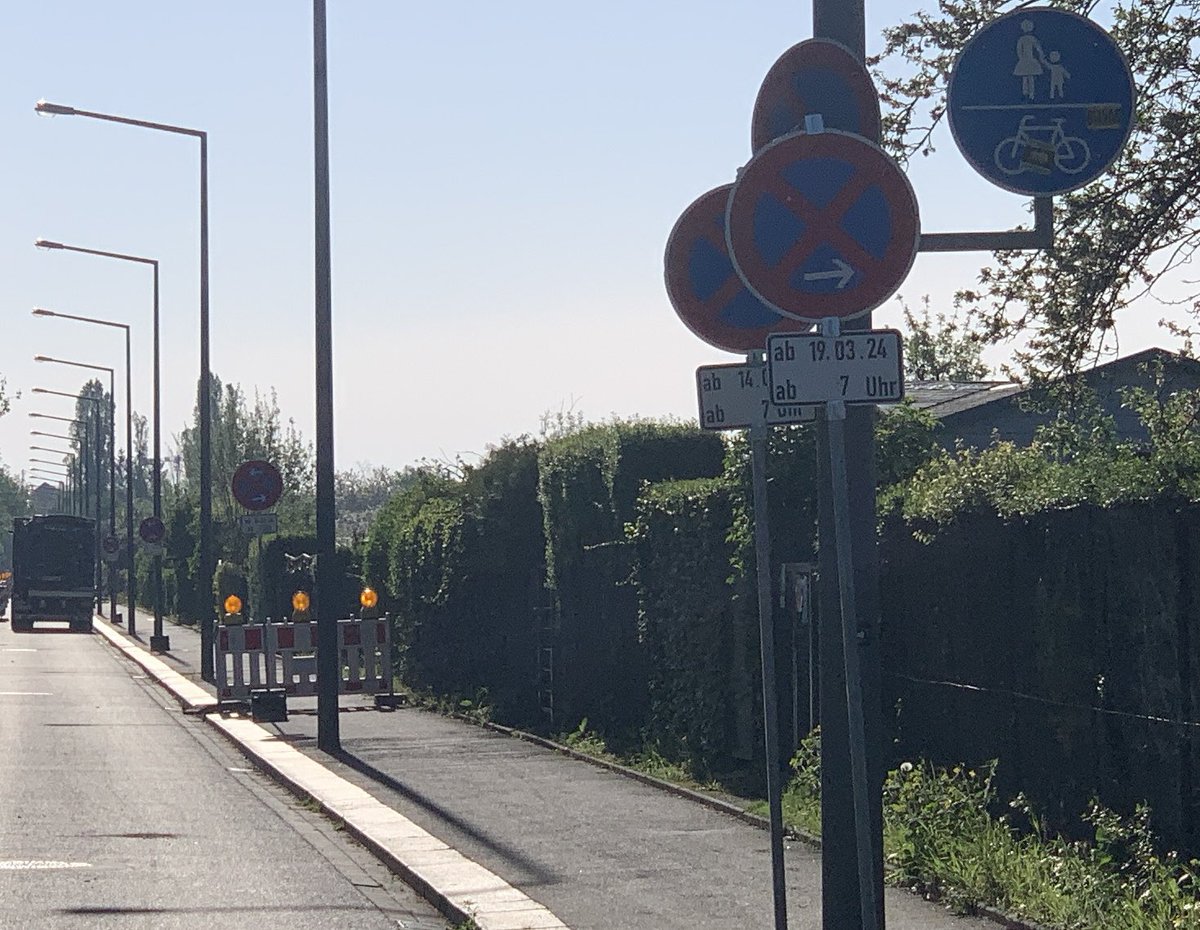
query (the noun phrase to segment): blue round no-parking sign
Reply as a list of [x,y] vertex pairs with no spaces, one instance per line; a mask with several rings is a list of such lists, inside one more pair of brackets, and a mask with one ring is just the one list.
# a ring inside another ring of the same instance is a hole
[[813,134],[799,132],[780,137],[761,149],[742,170],[731,192],[727,210],[726,239],[735,270],[750,292],[772,309],[794,319],[819,321],[827,317],[851,318],[865,313],[889,298],[902,283],[912,265],[919,242],[919,219],[916,198],[903,170],[874,143],[850,133],[832,130]]
[[1124,55],[1101,26],[1084,17],[1058,9],[1039,7],[1016,10],[991,22],[967,43],[955,64],[948,83],[947,113],[952,134],[962,154],[981,175],[1000,187],[1021,194],[1044,196],[1069,192],[1090,183],[1109,167],[1127,142],[1134,116],[1134,82]]

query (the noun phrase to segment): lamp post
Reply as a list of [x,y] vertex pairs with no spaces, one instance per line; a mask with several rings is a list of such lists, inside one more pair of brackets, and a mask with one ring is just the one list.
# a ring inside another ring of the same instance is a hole
[[[35,104],[35,111],[41,114],[85,117],[193,137],[199,140],[200,180],[200,358],[199,436],[200,454],[200,591],[208,590],[214,573],[212,528],[211,473],[211,380],[209,354],[208,210],[207,181],[207,133],[200,130],[90,111],[40,100]],[[201,677],[211,683],[214,679],[215,611],[208,609],[203,611],[201,619]]]
[[[152,266],[153,275],[153,335],[152,468],[153,515],[161,520],[162,516],[161,493],[162,462],[161,455],[159,299],[159,261],[153,258],[118,252],[82,247],[45,239],[36,239],[35,246],[40,249],[70,251]],[[153,568],[152,573],[154,588],[154,631],[151,638],[150,645],[152,651],[167,652],[170,648],[169,639],[163,632],[162,554],[156,554],[152,561]]]
[[58,495],[57,512],[65,512],[66,479],[68,473],[51,469],[34,466],[28,470],[29,476],[43,482],[51,480],[57,485]]
[[[32,312],[35,316],[66,319],[124,330],[125,343],[126,392],[126,577],[128,620],[127,628],[130,634],[136,633],[136,577],[134,569],[133,496],[132,376],[131,371],[131,327],[127,324],[106,320],[61,313],[43,308],[35,308]],[[113,596],[115,605],[115,590]]]
[[[31,468],[28,473],[31,481],[40,481],[42,485],[52,480],[57,487],[57,512],[62,513],[64,509],[64,499],[65,495],[64,474],[35,468]],[[41,484],[36,488],[31,488],[35,491],[40,490]]]
[[[54,358],[47,356],[39,355],[34,357],[34,361],[54,363],[93,370],[108,372],[110,378],[109,455],[109,490],[110,494],[109,509],[110,535],[116,535],[115,506],[115,369],[111,367]],[[109,562],[108,575],[110,599],[110,621],[119,622],[116,616],[116,591],[113,575],[113,566]]]
[[[71,480],[74,475],[74,467],[61,460],[54,461],[30,457],[29,462],[64,469],[67,477],[66,484],[66,492],[69,496],[71,492]],[[74,418],[63,417],[33,412],[29,412],[30,417],[49,419],[66,422],[76,426],[83,426],[83,421]],[[72,505],[68,512],[74,512],[76,508]],[[76,457],[71,453],[72,460]]]
[[336,618],[333,597],[333,569],[336,546],[335,521],[332,377],[330,200],[328,122],[326,0],[313,1],[314,159],[315,269],[316,481],[316,532],[318,553],[315,575],[318,639],[317,657],[318,723],[317,746],[328,753],[340,750],[338,698],[339,674]]
[[[87,462],[86,455],[81,454],[77,462],[80,488],[81,514],[86,514],[88,507],[88,498],[87,487],[84,477],[84,468]],[[94,404],[99,400],[91,395],[79,394],[48,389],[40,387],[33,387],[31,392],[64,397],[76,400],[82,400]],[[56,450],[42,450],[46,451],[58,451]]]
[[72,513],[83,515],[87,512],[84,494],[82,462],[84,458],[70,451],[35,445],[31,445],[29,449],[33,451],[42,451],[69,457],[72,463],[69,467],[73,485],[73,502]]
[[[100,399],[92,395],[69,395],[92,403],[94,427],[94,464],[90,470],[95,489],[95,507],[94,528],[96,559],[95,576],[96,598],[96,609],[99,614],[102,610],[102,597],[100,559],[101,498],[100,489],[101,457],[100,428]],[[31,430],[31,435],[65,440],[79,444],[82,459],[86,459],[85,445],[84,441],[87,436],[86,430],[80,430],[78,436],[74,437],[35,430]],[[85,480],[84,485],[84,508],[86,512],[88,500],[88,488]],[[47,451],[57,451],[38,446],[30,447]]]

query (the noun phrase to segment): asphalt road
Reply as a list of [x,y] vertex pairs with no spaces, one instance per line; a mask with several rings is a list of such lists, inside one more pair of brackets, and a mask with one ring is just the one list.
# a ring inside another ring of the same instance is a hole
[[94,636],[53,632],[14,634],[6,623],[0,624],[0,930],[97,928],[260,928],[264,927],[444,930],[448,923],[364,851],[251,767],[235,748],[195,717],[188,717],[136,667]]

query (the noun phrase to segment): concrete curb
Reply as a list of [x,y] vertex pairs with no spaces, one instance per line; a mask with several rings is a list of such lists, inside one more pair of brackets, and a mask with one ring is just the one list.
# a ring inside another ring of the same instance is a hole
[[[361,789],[294,748],[248,718],[206,713],[206,722],[224,734],[255,765],[299,797],[316,804],[453,922],[472,920],[480,930],[570,930],[567,926],[545,907]],[[176,697],[187,712],[213,712],[219,704],[214,697],[100,619],[93,625],[110,644],[127,656]]]

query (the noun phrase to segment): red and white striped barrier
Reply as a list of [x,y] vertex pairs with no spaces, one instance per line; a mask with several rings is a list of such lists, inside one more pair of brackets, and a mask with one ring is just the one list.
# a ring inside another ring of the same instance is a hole
[[[317,620],[298,622],[223,626],[217,632],[215,674],[218,699],[222,701],[243,701],[249,699],[251,690],[281,688],[290,696],[316,695],[316,658]],[[391,692],[392,672],[390,649],[390,623],[386,617],[368,619],[346,619],[337,621],[339,693],[378,694]]]

